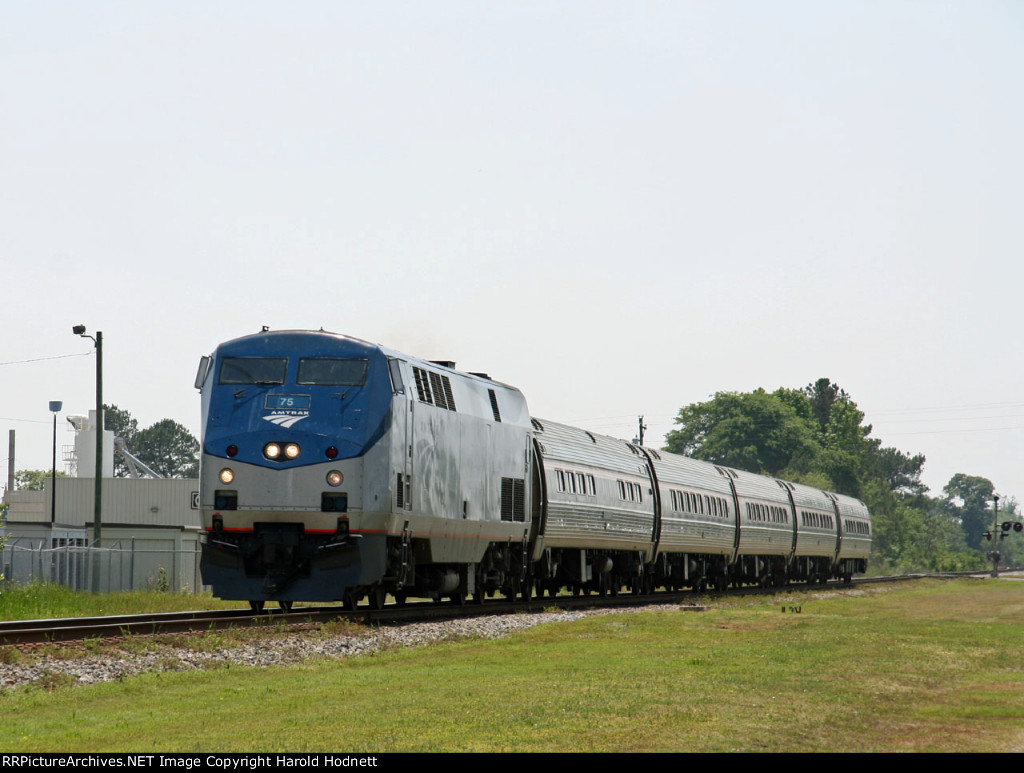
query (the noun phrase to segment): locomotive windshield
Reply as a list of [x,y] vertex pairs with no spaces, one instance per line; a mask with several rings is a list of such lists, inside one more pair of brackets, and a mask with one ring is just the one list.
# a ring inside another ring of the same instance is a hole
[[360,386],[365,385],[369,360],[363,359],[301,358],[299,362],[296,384],[305,385]]
[[219,376],[219,383],[235,385],[254,384],[284,384],[287,367],[287,358],[235,357],[226,357],[222,360]]

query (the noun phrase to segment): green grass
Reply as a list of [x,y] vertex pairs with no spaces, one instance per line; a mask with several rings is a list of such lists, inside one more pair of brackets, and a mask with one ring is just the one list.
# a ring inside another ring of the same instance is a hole
[[0,620],[17,620],[182,611],[201,609],[237,608],[249,606],[244,602],[225,602],[214,598],[208,593],[140,591],[97,594],[81,591],[76,591],[54,584],[33,583],[25,585],[5,584],[0,593]]
[[1005,751],[1024,749],[1024,665],[1018,651],[1024,629],[1024,583],[1010,580],[944,582],[924,581],[880,591],[791,594],[786,603],[801,610],[782,612],[783,598],[717,601],[708,612],[644,612],[549,624],[497,641],[471,640],[353,658],[266,669],[231,667],[202,672],[151,674],[117,683],[83,687],[56,685],[9,692],[0,697],[0,750],[5,751],[813,751]]

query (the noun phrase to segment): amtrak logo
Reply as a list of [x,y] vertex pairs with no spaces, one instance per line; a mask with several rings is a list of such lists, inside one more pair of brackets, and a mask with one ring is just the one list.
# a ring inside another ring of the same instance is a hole
[[263,419],[281,427],[290,428],[303,419],[308,418],[309,412],[283,412],[279,411],[263,417]]

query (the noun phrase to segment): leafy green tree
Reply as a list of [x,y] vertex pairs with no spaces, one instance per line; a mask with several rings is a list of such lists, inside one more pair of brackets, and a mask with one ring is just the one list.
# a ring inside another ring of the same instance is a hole
[[761,389],[749,394],[719,393],[710,401],[691,405],[681,410],[676,422],[681,426],[667,435],[668,450],[760,473],[777,476],[857,497],[863,497],[866,484],[875,466],[873,459],[881,443],[870,436],[872,427],[863,423],[864,415],[843,389],[824,377],[800,390],[781,388],[770,394]]
[[922,453],[910,456],[894,448],[885,447],[879,449],[875,456],[875,461],[878,473],[887,483],[893,492],[903,495],[914,496],[923,496],[928,489],[920,480],[926,458]]
[[104,429],[113,431],[116,437],[121,437],[129,446],[138,432],[138,423],[127,410],[121,409],[117,406],[104,404],[103,408],[104,414]]
[[[114,432],[115,436],[124,440],[129,450],[133,450],[135,438],[138,432],[138,423],[127,410],[121,409],[115,405],[103,405],[104,416],[104,428]],[[120,454],[114,454],[114,477],[129,477],[130,473],[129,468]]]
[[[45,481],[50,478],[52,474],[52,470],[21,470],[16,472],[15,477],[15,486],[16,490],[35,490],[40,491],[45,489]],[[66,473],[57,470],[56,477],[67,477]]]
[[183,478],[198,477],[198,458],[199,444],[195,437],[182,425],[170,419],[164,419],[145,429],[139,431],[135,437],[133,453],[154,471],[166,477]]
[[[104,405],[104,427],[114,432],[115,436],[123,439],[129,451],[160,475],[168,477],[198,477],[198,441],[186,428],[170,419],[164,419],[145,429],[139,429],[138,422],[129,412],[114,405]],[[118,477],[129,477],[130,468],[119,454],[115,454],[114,474]]]
[[833,406],[839,402],[850,402],[848,394],[837,385],[832,383],[829,378],[821,378],[804,388],[803,393],[808,399],[811,413],[819,425],[822,434],[826,433],[830,423]]
[[960,524],[969,547],[979,550],[983,549],[982,541],[984,532],[991,529],[993,514],[989,505],[994,493],[994,487],[991,481],[983,477],[956,473],[943,489],[947,511]]
[[817,450],[811,425],[806,419],[801,417],[788,401],[760,389],[752,393],[717,393],[711,401],[692,404],[680,410],[676,422],[680,428],[668,432],[666,450],[766,475],[777,475],[787,469],[801,471],[810,469]]

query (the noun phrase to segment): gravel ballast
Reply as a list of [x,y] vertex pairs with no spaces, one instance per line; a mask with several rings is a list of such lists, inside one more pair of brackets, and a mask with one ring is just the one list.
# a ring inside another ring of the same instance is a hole
[[[10,659],[18,662],[0,663],[0,691],[30,684],[65,683],[90,684],[121,679],[146,672],[192,670],[236,665],[258,667],[292,664],[319,657],[341,658],[397,647],[416,647],[443,640],[466,638],[497,638],[544,623],[574,620],[593,615],[638,611],[634,608],[627,610],[614,609],[486,616],[444,621],[418,622],[361,629],[348,625],[342,633],[330,633],[330,627],[293,632],[269,631],[264,635],[254,634],[252,639],[228,642],[209,649],[192,648],[170,643],[163,637],[154,637],[143,645],[126,649],[113,642],[104,645],[101,652],[91,653],[82,645],[28,651],[24,656]],[[647,609],[673,609],[679,605],[663,605]]]

